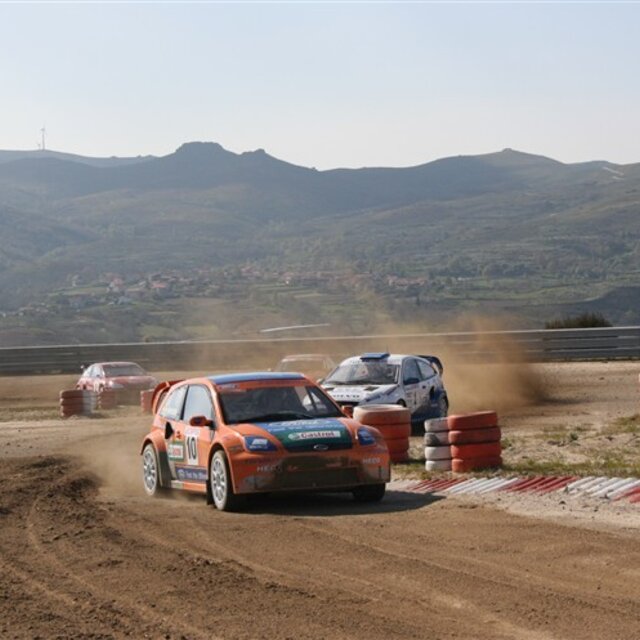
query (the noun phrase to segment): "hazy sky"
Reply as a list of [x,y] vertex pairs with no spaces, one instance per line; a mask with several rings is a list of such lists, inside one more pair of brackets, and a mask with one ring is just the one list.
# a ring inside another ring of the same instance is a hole
[[0,149],[36,149],[40,127],[46,123],[48,148],[90,155],[168,154],[185,141],[213,140],[236,152],[261,148],[289,162],[322,168],[341,166],[411,165],[450,155],[484,153],[507,147],[548,155],[566,162],[600,159],[623,163],[640,161],[640,3],[447,4],[348,3],[208,4],[175,3],[63,4],[0,4]]

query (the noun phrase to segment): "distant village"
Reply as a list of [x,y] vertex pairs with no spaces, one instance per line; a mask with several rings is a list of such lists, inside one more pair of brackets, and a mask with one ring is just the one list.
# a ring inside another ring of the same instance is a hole
[[307,288],[331,292],[357,291],[367,289],[373,289],[379,292],[405,292],[417,295],[428,283],[429,279],[425,277],[410,278],[393,275],[380,276],[369,273],[355,273],[347,271],[268,271],[254,265],[221,269],[196,269],[185,272],[178,270],[159,271],[134,277],[116,273],[104,273],[94,281],[89,281],[79,273],[69,277],[68,286],[51,293],[45,298],[13,311],[0,312],[3,317],[14,315],[21,316],[45,315],[59,312],[62,308],[80,310],[109,305],[133,305],[140,303],[184,298],[221,297],[250,285],[270,286],[277,290],[285,291],[289,288]]

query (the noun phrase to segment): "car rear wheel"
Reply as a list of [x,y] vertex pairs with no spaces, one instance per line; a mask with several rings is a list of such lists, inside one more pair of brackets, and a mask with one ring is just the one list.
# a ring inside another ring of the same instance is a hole
[[163,491],[160,483],[158,459],[157,454],[153,445],[149,443],[144,448],[142,456],[143,485],[146,493],[150,496],[159,496]]
[[358,502],[377,502],[381,501],[385,494],[386,484],[382,483],[381,484],[365,485],[355,487],[352,492],[354,499]]
[[227,459],[224,451],[219,450],[214,453],[211,460],[209,477],[211,496],[214,504],[217,509],[223,511],[233,511],[239,509],[243,502],[242,497],[235,494],[233,490],[231,476]]
[[447,417],[448,413],[449,405],[446,396],[441,395],[437,403],[437,407],[438,417]]

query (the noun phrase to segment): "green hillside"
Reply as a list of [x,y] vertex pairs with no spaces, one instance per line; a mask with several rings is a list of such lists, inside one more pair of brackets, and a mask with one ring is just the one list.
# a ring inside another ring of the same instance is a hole
[[505,314],[520,326],[541,326],[550,315],[594,308],[616,323],[640,323],[640,310],[632,293],[640,283],[640,165],[618,166],[605,161],[568,165],[547,158],[508,150],[482,156],[449,158],[403,169],[374,168],[321,171],[291,165],[260,151],[234,154],[213,143],[190,143],[163,158],[95,159],[59,154],[0,152],[0,338],[3,344],[256,335],[255,330],[280,323],[331,322],[333,330],[357,332],[397,323],[443,328],[461,313]]

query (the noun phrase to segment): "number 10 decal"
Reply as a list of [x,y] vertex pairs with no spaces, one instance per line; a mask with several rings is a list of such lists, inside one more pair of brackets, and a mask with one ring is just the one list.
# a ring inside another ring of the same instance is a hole
[[197,435],[187,435],[185,440],[186,442],[187,464],[194,465],[198,464],[198,441]]

